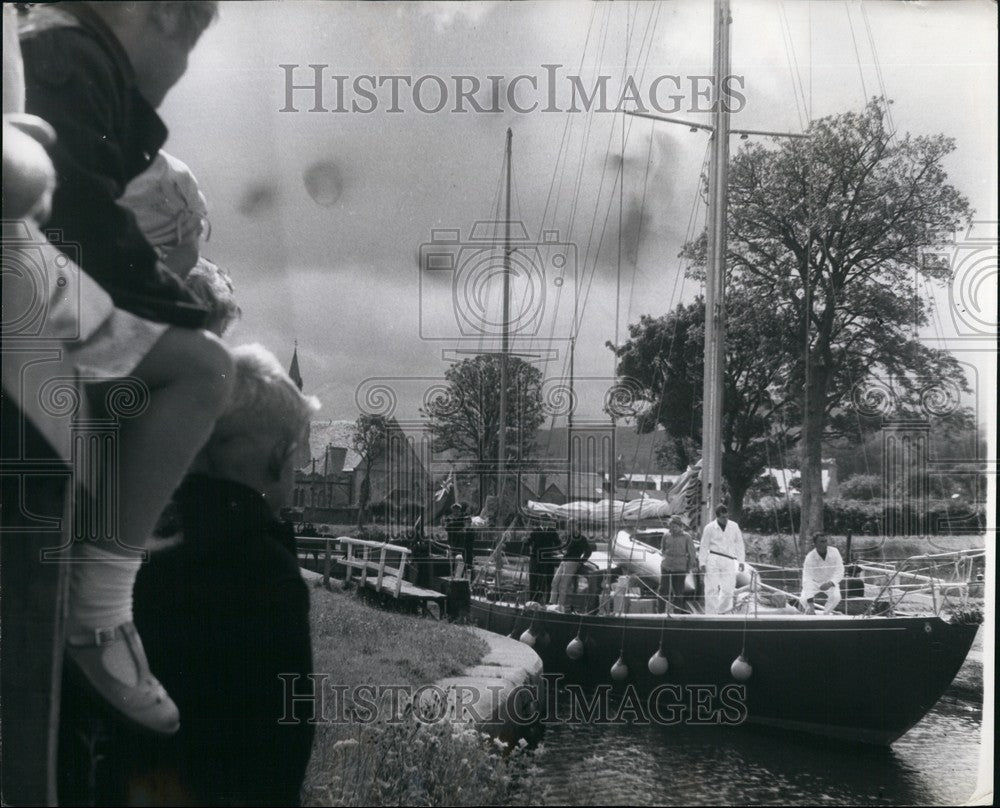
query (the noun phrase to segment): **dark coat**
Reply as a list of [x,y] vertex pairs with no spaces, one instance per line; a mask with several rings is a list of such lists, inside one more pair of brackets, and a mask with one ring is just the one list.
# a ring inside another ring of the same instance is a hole
[[556,555],[561,543],[557,532],[553,529],[545,527],[533,530],[529,536],[528,542],[531,567],[540,571],[554,569],[559,564]]
[[470,518],[464,515],[448,515],[443,521],[449,544],[453,549],[459,549],[463,548],[466,540],[466,534],[470,527]]
[[565,548],[563,559],[565,561],[576,561],[580,562],[585,561],[590,557],[593,551],[593,546],[587,538],[581,534],[571,536]]
[[132,213],[117,203],[129,181],[147,169],[167,138],[167,130],[159,116],[139,92],[130,60],[115,36],[99,16],[85,6],[74,4],[67,6],[44,6],[33,9],[22,23],[21,43],[26,87],[26,111],[46,119],[57,132],[57,142],[48,149],[58,177],[46,232],[59,231],[49,239],[106,289],[117,306],[149,319],[197,328],[207,320],[207,312],[168,269],[157,264],[157,254],[144,237]]
[[[306,675],[312,672],[308,591],[294,558],[281,543],[288,536],[259,493],[239,484],[190,475],[174,497],[185,533],[182,544],[154,553],[140,571],[134,593],[135,622],[147,652],[151,668],[178,705],[182,727],[173,740],[183,779],[199,800],[211,804],[297,805],[315,728],[304,721],[279,725],[287,702],[280,674]],[[311,691],[312,683],[302,677],[295,685],[296,694]],[[297,715],[309,718],[312,704],[299,704]]]

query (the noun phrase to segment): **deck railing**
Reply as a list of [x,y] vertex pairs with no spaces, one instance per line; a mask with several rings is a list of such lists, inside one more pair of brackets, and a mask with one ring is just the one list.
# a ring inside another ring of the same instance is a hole
[[[984,550],[964,550],[955,552],[917,556],[894,562],[853,562],[847,565],[842,606],[845,613],[862,616],[914,611],[937,614],[979,606],[982,576],[974,572],[984,555]],[[736,590],[734,613],[757,613],[759,608],[794,607],[800,609],[801,567],[781,567],[763,564],[750,564],[752,572]],[[532,583],[527,575],[527,557],[500,553],[489,556],[488,562],[477,567],[473,591],[485,597],[520,604],[530,603]],[[577,579],[585,578],[589,587],[600,586],[598,597],[587,599],[593,605],[581,610],[586,613],[635,612],[640,602],[646,602],[641,611],[651,611],[650,602],[659,598],[654,584],[635,574],[623,596],[626,606],[617,605],[608,588],[611,582],[605,570],[597,570],[589,576],[578,575]]]

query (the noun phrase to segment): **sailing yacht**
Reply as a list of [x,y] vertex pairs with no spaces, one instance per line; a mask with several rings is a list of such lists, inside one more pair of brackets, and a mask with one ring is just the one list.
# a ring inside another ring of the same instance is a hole
[[[531,600],[523,576],[505,576],[487,564],[473,588],[470,617],[483,628],[520,639],[536,648],[548,672],[564,674],[571,681],[612,687],[658,698],[667,692],[683,701],[689,696],[739,703],[740,710],[715,712],[719,722],[752,723],[861,743],[888,745],[908,731],[933,707],[959,671],[975,639],[982,614],[969,605],[967,583],[933,575],[934,557],[910,558],[897,567],[868,565],[860,607],[831,615],[802,614],[767,595],[792,588],[787,571],[758,568],[738,593],[736,610],[728,614],[654,613],[653,598],[624,597],[627,608],[603,609],[597,591],[602,571],[593,567],[588,592],[575,595],[576,613],[553,611]],[[525,512],[567,518],[581,516],[609,527],[605,564],[642,579],[659,573],[656,533],[615,529],[638,524],[643,518],[688,511],[693,493],[701,524],[707,524],[721,498],[721,438],[724,350],[726,199],[730,127],[728,109],[718,101],[719,81],[715,81],[709,185],[708,252],[702,459],[668,501],[575,503],[555,507],[529,502]],[[729,0],[716,0],[714,16],[714,73],[718,77],[729,75]]]

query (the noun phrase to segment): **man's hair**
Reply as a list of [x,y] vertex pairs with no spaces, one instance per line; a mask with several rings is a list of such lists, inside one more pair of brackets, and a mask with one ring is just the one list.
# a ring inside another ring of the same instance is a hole
[[303,395],[273,354],[259,344],[248,344],[233,349],[235,383],[228,407],[216,423],[211,440],[213,441],[239,435],[260,436],[273,436],[275,440],[282,440],[289,447],[299,440],[313,413],[320,406],[316,397]]
[[728,514],[728,507],[724,504],[719,504],[715,509],[716,517],[724,513]]
[[200,257],[195,265],[185,278],[185,285],[209,311],[209,320],[205,328],[221,337],[241,315],[241,310],[236,301],[234,286],[229,274],[212,262]]
[[219,5],[218,0],[186,0],[182,2],[158,2],[159,7],[176,6],[180,9],[181,30],[189,36],[199,37],[210,25],[218,19],[219,13]]
[[812,538],[814,545],[819,539],[824,538],[824,539],[828,538],[826,534],[822,531],[813,533]]
[[[177,34],[193,44],[210,25],[219,17],[219,0],[155,0],[145,4],[153,14],[161,18],[172,17],[177,25]],[[102,0],[98,2],[88,0],[85,4],[105,18],[133,12],[136,6],[136,2],[123,2],[116,0]]]

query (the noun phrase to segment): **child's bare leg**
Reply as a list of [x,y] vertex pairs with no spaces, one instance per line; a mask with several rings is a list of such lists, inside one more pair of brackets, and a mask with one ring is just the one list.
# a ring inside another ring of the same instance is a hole
[[118,537],[128,545],[143,547],[163,509],[199,451],[209,438],[216,420],[226,405],[232,386],[232,360],[222,341],[207,332],[173,327],[164,334],[132,374],[146,384],[150,392],[149,405],[138,418],[121,420],[119,459],[119,496]]
[[232,361],[223,344],[209,333],[184,329],[169,329],[132,373],[149,388],[149,402],[144,412],[133,419],[123,419],[118,437],[118,526],[114,542],[84,542],[77,546],[76,562],[71,576],[68,631],[70,656],[90,683],[114,706],[145,727],[162,732],[173,732],[177,726],[177,709],[150,672],[132,623],[132,589],[140,564],[132,548],[143,547],[167,501],[210,434],[215,421],[226,404],[232,385]]

